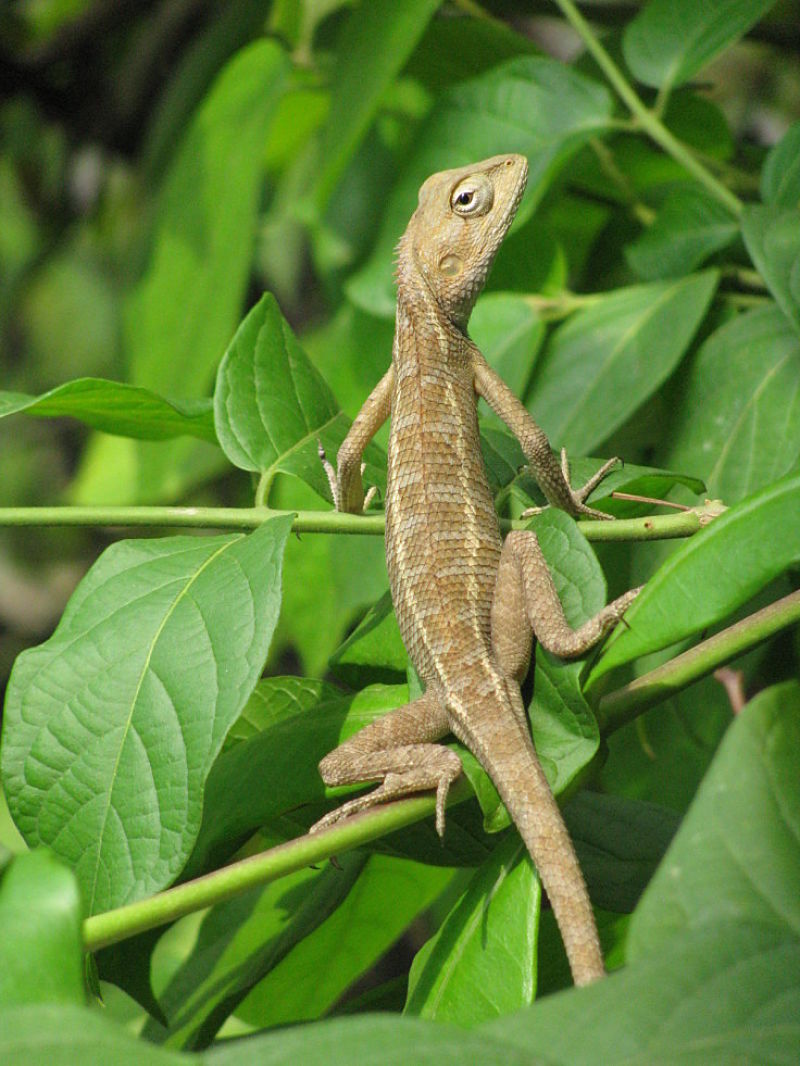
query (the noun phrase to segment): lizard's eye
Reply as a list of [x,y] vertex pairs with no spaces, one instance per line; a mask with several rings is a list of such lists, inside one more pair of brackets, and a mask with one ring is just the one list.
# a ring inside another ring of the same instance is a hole
[[452,209],[457,213],[463,215],[483,215],[491,208],[493,201],[493,187],[486,175],[475,175],[460,182],[452,192],[450,201]]

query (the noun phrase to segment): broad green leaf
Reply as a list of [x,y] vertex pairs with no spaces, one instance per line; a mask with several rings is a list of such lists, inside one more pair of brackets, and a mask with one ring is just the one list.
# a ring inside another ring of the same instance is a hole
[[322,1016],[330,1010],[355,980],[375,964],[419,914],[431,905],[453,878],[453,871],[380,855],[372,855],[347,896],[330,917],[293,949],[249,995],[236,1011],[237,1016],[262,1029]]
[[[283,606],[271,656],[273,665],[287,646],[297,656],[304,673],[315,677],[325,672],[330,658],[352,626],[372,602],[385,591],[387,580],[382,537],[338,534],[289,539],[284,564]],[[279,477],[270,498],[273,507],[290,510],[319,508],[319,496],[304,483],[294,478]],[[384,476],[385,464],[383,460],[380,476]]]
[[378,4],[361,5],[351,11],[337,44],[336,59],[331,75],[332,93],[330,115],[322,135],[320,150],[322,165],[313,194],[316,210],[322,211],[360,141],[374,118],[385,92],[409,56],[439,4],[440,0],[395,0],[389,10]]
[[491,364],[518,397],[523,395],[531,374],[535,358],[544,337],[544,325],[539,315],[522,297],[507,293],[487,293],[478,303],[470,321],[470,335]]
[[458,85],[442,94],[416,139],[414,149],[391,194],[375,248],[367,264],[350,281],[346,289],[353,301],[372,314],[393,315],[394,299],[392,252],[416,205],[419,187],[430,174],[445,169],[462,166],[498,153],[512,151],[527,155],[530,165],[527,195],[521,210],[520,222],[531,212],[568,158],[587,140],[604,129],[611,114],[611,98],[604,87],[551,59],[528,57],[508,61],[478,77]]
[[3,931],[0,941],[0,1008],[33,1003],[85,1003],[81,930],[82,908],[76,881],[71,872],[46,851],[37,851],[17,857],[0,876],[0,927]]
[[243,321],[220,364],[214,398],[215,424],[221,447],[232,463],[243,469],[259,472],[270,481],[279,472],[292,474],[302,479],[324,497],[331,495],[318,453],[318,441],[328,453],[333,459],[350,423],[339,408],[331,392],[311,363],[283,317],[273,296],[267,292]]
[[540,1059],[508,1045],[500,1036],[485,1037],[450,1026],[443,1026],[426,1020],[380,1014],[366,1014],[359,1017],[339,1019],[300,1027],[288,1027],[276,1033],[257,1035],[241,1042],[227,1041],[206,1053],[202,1061],[205,1066],[280,1066],[297,1061],[328,1066],[403,1066],[411,1062],[416,1066],[464,1066],[465,1062],[491,1066],[537,1066],[548,1062],[547,1057]]
[[[559,295],[567,288],[570,265],[563,249],[552,229],[534,216],[526,223],[512,232],[501,245],[486,284],[487,293],[519,293],[525,296],[535,293]],[[477,314],[488,296],[479,300],[470,322],[470,332],[474,327]]]
[[749,702],[730,728],[676,838],[637,909],[630,930],[628,954],[631,962],[662,950],[678,933],[696,932],[719,923],[772,927],[777,934],[791,935],[800,947],[800,794],[796,786],[797,752],[800,747],[800,687],[794,680],[766,689]]
[[431,21],[409,60],[404,73],[425,85],[431,91],[437,93],[454,84],[483,73],[504,61],[519,55],[539,54],[540,50],[528,37],[516,32],[503,22],[465,15],[455,18],[436,18]]
[[36,417],[72,417],[95,429],[112,434],[140,439],[159,440],[185,435],[216,443],[210,400],[198,400],[181,403],[166,400],[148,389],[96,378],[80,378],[57,387],[37,397],[18,393],[0,392],[0,418],[20,411]]
[[366,675],[375,681],[380,679],[373,674],[383,672],[389,675],[405,675],[408,665],[408,659],[392,606],[390,593],[388,591],[368,612],[353,632],[331,657],[330,666],[334,673],[355,687]]
[[666,199],[653,224],[625,250],[626,258],[633,269],[643,280],[652,280],[668,277],[677,277],[690,272],[705,261],[713,253],[728,246],[739,235],[738,223],[721,204],[698,186],[675,189]]
[[164,74],[165,83],[148,116],[148,124],[141,152],[144,171],[151,179],[157,177],[174,153],[175,145],[216,75],[233,54],[262,32],[264,21],[264,0],[232,0],[209,11],[209,19],[175,56],[176,60]]
[[626,627],[618,627],[611,636],[589,678],[592,685],[612,669],[641,655],[664,648],[720,622],[800,557],[797,529],[800,524],[800,476],[795,474],[770,485],[736,505],[694,536],[667,559],[625,614]]
[[329,699],[326,690],[321,703],[315,702],[313,689],[295,693],[295,698],[287,700],[279,688],[275,699],[275,684],[264,680],[250,699],[257,704],[261,728],[258,734],[231,747],[218,757],[208,777],[202,826],[186,873],[190,877],[222,863],[255,830],[284,812],[323,798],[326,791],[318,771],[318,762],[341,741],[372,721],[375,717],[404,703],[408,698],[406,686],[374,686],[353,696],[343,694]]
[[302,344],[314,364],[348,415],[354,418],[372,389],[388,368],[391,358],[394,329],[394,321],[368,314],[345,300],[329,322],[302,336]]
[[339,869],[329,865],[322,870],[302,870],[265,887],[255,889],[211,909],[203,919],[195,945],[158,999],[169,1021],[167,1028],[151,1020],[144,1028],[143,1036],[152,1042],[188,1049],[207,1048],[225,1020],[259,980],[274,969],[298,944],[328,918],[347,897],[367,861],[363,854],[351,853],[341,857]]
[[528,405],[554,445],[582,455],[592,451],[631,416],[677,367],[705,315],[719,279],[715,271],[708,271],[689,277],[628,288],[597,297],[590,306],[576,314],[555,332],[538,365]]
[[780,141],[771,149],[763,166],[761,177],[761,194],[765,204],[786,208],[800,209],[800,122],[795,122],[788,130]]
[[777,937],[772,929],[751,925],[735,926],[719,924],[699,932],[675,937],[661,952],[589,987],[545,998],[534,1006],[480,1027],[479,1034],[515,1047],[520,1054],[543,1057],[552,1066],[595,1066],[599,1063],[676,1066],[790,1064],[800,1055],[800,944]]
[[612,793],[664,805],[678,812],[686,810],[707,770],[723,735],[731,720],[731,706],[726,691],[714,677],[705,678],[646,712],[608,737],[608,758],[602,770],[602,787]]
[[[99,1011],[70,1005],[37,1005],[0,1010],[0,1059],[4,1066],[31,1066],[45,1063],[49,1066],[75,1066],[77,1062],[110,1066],[198,1066],[198,1058],[155,1047],[137,1038]],[[250,1066],[250,1059],[240,1059],[241,1066]]]
[[530,1004],[535,999],[537,934],[541,889],[536,873],[518,834],[509,835],[475,874],[466,892],[450,913],[438,931],[417,954],[411,968],[406,1013],[457,1024],[467,1028]]
[[785,475],[800,457],[800,338],[779,309],[772,305],[740,314],[713,333],[694,356],[678,400],[666,461],[673,466],[693,470],[705,477],[709,494],[730,504]]
[[263,678],[258,682],[247,703],[228,734],[223,751],[227,751],[237,743],[252,738],[271,726],[276,718],[280,718],[285,714],[297,713],[301,708],[309,708],[321,703],[341,698],[342,693],[337,687],[327,682],[308,677],[278,676]]
[[741,221],[743,237],[748,251],[754,264],[761,274],[781,309],[797,330],[800,331],[800,212],[797,208],[787,209],[776,206],[748,205],[744,210]]
[[284,517],[270,520],[249,536],[191,537],[121,542],[108,549],[77,588],[54,635],[43,645],[25,652],[16,661],[7,693],[2,755],[3,775],[12,814],[30,845],[47,844],[73,866],[92,914],[163,888],[182,870],[200,828],[205,780],[227,732],[240,713],[261,672],[279,611],[282,551],[292,523]]
[[584,789],[570,800],[564,808],[564,817],[577,851],[579,860],[594,904],[608,911],[627,914],[633,910],[661,860],[678,827],[678,816],[666,807]]
[[692,0],[650,0],[626,27],[623,36],[623,50],[626,62],[638,80],[653,87],[667,89],[688,81],[715,56],[741,37],[764,16],[776,0],[705,0],[699,4]]
[[274,40],[262,39],[244,48],[226,64],[191,121],[161,190],[154,226],[154,242],[147,271],[128,301],[125,319],[126,350],[134,383],[188,397],[205,395],[213,370],[236,325],[249,272],[262,173],[262,147],[289,69],[286,55]]
[[[288,74],[289,60],[276,41],[264,38],[243,49],[226,64],[195,113],[163,182],[156,207],[150,256],[145,273],[125,303],[123,332],[124,350],[132,383],[168,395],[192,398],[206,397],[215,367],[238,323],[250,269],[263,177],[263,145]],[[188,485],[208,476],[207,456],[185,441],[153,451],[152,446],[104,440],[92,447],[81,471],[79,498],[84,502],[146,500],[178,496]],[[109,484],[107,470],[114,470],[114,483]]]

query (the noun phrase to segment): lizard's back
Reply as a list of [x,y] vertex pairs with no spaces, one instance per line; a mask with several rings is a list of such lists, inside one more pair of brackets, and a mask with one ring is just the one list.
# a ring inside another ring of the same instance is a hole
[[490,612],[501,549],[500,533],[480,449],[470,344],[453,326],[404,306],[401,298],[394,358],[395,373],[388,469],[386,547],[389,578],[400,631],[413,662],[426,684],[437,680],[448,692],[461,687],[474,668],[490,665]]

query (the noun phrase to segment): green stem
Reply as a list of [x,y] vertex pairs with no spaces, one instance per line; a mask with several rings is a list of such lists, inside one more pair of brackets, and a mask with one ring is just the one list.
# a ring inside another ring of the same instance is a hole
[[[355,515],[329,510],[292,511],[267,508],[180,507],[158,506],[53,506],[0,508],[0,527],[50,527],[73,526],[116,527],[169,527],[252,530],[275,516],[294,515],[293,531],[297,533],[338,533],[384,535],[385,520],[383,512]],[[656,540],[690,536],[700,528],[702,521],[694,509],[675,514],[631,519],[618,519],[612,522],[590,520],[579,522],[581,531],[592,541],[641,540]],[[530,527],[529,519],[500,519],[502,532]]]
[[698,180],[718,200],[728,208],[734,216],[738,217],[744,208],[742,202],[710,173],[641,100],[593,32],[589,24],[583,17],[572,0],[554,0],[584,42],[588,50],[620,98],[637,120],[640,127],[666,152]]
[[800,621],[800,591],[797,591],[740,621],[626,685],[602,697],[598,705],[597,714],[601,732],[605,735],[619,728],[647,709],[671,697],[679,691],[760,644],[781,630]]
[[[301,837],[144,899],[88,918],[83,922],[83,939],[85,950],[91,952],[176,920],[186,915],[229,899],[251,888],[267,884],[291,873],[343,853],[430,816],[435,811],[435,796],[425,795],[398,801],[375,809],[364,815],[349,819],[326,831]],[[471,793],[466,781],[462,779],[451,788],[449,805],[464,801]]]
[[293,530],[298,533],[347,533],[383,535],[385,517],[379,512],[362,515],[347,514],[330,510],[291,511],[263,507],[243,508],[143,506],[52,506],[48,507],[20,507],[0,508],[0,526],[78,526],[215,528],[248,530],[256,528],[269,519],[281,515],[294,514]]

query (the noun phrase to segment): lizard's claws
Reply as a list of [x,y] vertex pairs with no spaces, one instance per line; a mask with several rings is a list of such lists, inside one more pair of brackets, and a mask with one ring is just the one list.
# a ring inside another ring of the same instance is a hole
[[[623,461],[618,457],[614,457],[606,461],[584,485],[578,489],[573,489],[570,482],[569,463],[565,447],[561,449],[561,470],[573,504],[574,509],[570,512],[574,517],[583,516],[600,520],[614,520],[612,515],[590,507],[586,505],[585,500],[610,471],[614,467]],[[522,512],[520,517],[524,519],[542,513],[547,507],[531,507]]]
[[[318,454],[328,481],[335,509],[342,512],[340,486],[336,470],[328,459],[322,442],[318,438]],[[362,510],[366,511],[377,491],[377,486],[370,486],[365,495]],[[363,475],[367,464],[362,463],[359,472]]]

